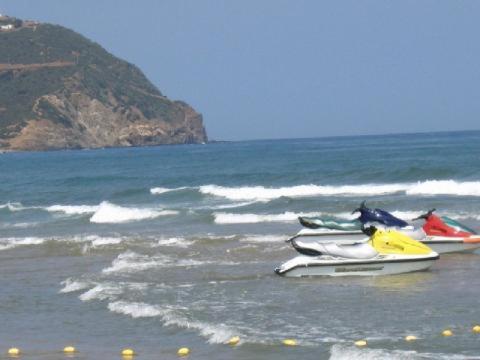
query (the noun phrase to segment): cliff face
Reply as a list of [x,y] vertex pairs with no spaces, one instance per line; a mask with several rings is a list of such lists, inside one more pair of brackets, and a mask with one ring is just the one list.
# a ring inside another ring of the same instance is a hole
[[115,57],[96,44],[76,33],[63,27],[45,24],[23,23],[19,28],[0,32],[0,150],[37,150],[123,146],[135,146],[206,142],[207,138],[201,115],[184,102],[170,100],[148,81],[140,70],[133,65]]

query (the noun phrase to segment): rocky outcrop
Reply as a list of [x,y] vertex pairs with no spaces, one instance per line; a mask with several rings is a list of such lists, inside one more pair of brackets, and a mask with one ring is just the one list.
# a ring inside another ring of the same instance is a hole
[[[202,143],[208,141],[201,115],[184,102],[170,100],[159,92],[144,76],[138,68],[111,55],[98,45],[65,28],[49,25],[38,25],[36,29],[27,28],[0,35],[0,150],[37,150],[159,145],[164,144]],[[10,54],[21,53],[16,62],[2,63],[1,45],[10,44]],[[38,46],[30,46],[32,53],[30,58],[24,54],[27,49],[19,53],[14,47],[25,45],[25,41]],[[42,52],[43,47],[48,55],[42,55],[43,62],[39,62],[38,51]]]

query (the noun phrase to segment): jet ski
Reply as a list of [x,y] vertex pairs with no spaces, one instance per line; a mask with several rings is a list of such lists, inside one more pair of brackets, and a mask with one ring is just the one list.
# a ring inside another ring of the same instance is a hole
[[367,207],[364,200],[358,208],[353,211],[351,214],[360,213],[360,216],[354,220],[325,220],[314,218],[300,217],[298,221],[307,228],[302,229],[294,236],[286,241],[290,242],[295,239],[300,239],[304,242],[334,242],[344,244],[349,244],[364,240],[366,237],[361,230],[361,227],[370,224],[380,225],[386,228],[394,228],[417,240],[422,240],[425,236],[425,232],[416,230],[406,222],[383,210],[378,208],[372,209]]
[[422,230],[425,232],[426,237],[421,241],[439,253],[471,251],[480,248],[480,236],[475,231],[456,221],[447,217],[440,217],[434,214],[435,208],[412,220],[413,221],[421,219],[425,220]]
[[323,228],[333,230],[360,231],[362,226],[368,223],[377,223],[389,227],[400,228],[409,227],[409,224],[403,220],[398,218],[384,210],[376,208],[375,209],[371,209],[366,206],[366,201],[363,201],[358,208],[353,211],[352,214],[359,212],[361,214],[358,218],[353,220],[323,219],[308,217],[299,217],[299,222],[306,228],[314,229]]
[[[334,243],[306,243],[301,246],[303,254],[296,257],[286,262],[274,270],[279,275],[291,277],[326,276],[366,276],[389,275],[426,270],[439,258],[438,254],[427,246],[395,230],[380,230],[373,226],[364,229],[365,234],[370,237],[368,241],[353,244],[341,245]],[[294,246],[298,245],[298,240],[291,241]]]

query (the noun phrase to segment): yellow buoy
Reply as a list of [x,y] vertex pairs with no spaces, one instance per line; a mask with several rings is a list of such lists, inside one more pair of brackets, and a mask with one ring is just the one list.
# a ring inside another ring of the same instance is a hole
[[20,355],[20,349],[16,348],[10,348],[8,351],[8,355],[12,356],[16,356]]
[[480,333],[480,325],[475,325],[472,329],[473,332],[476,333]]
[[367,341],[365,340],[358,340],[357,342],[356,340],[354,344],[358,347],[362,347],[367,346]]
[[447,329],[443,331],[442,334],[442,335],[446,337],[454,335],[453,334],[453,332],[449,329]]
[[296,340],[292,339],[284,339],[282,343],[286,346],[296,346],[297,344]]
[[122,350],[121,355],[127,357],[131,357],[135,355],[135,353],[133,349],[127,348]]
[[64,353],[70,354],[73,353],[77,352],[76,351],[75,347],[71,346],[67,346],[63,349]]
[[229,345],[234,346],[238,344],[240,340],[240,337],[239,336],[235,336],[231,338],[227,341],[228,346]]
[[407,341],[408,342],[417,340],[417,337],[413,335],[409,335],[405,337],[405,341]]
[[189,355],[190,351],[189,348],[185,347],[182,348],[181,348],[177,351],[177,355],[180,356],[185,356]]

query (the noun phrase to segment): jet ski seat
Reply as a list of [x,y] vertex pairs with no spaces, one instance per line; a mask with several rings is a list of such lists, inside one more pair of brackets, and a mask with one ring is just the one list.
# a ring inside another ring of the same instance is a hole
[[292,240],[292,245],[301,253],[312,256],[325,255],[329,255],[334,257],[338,257],[354,259],[369,259],[378,255],[378,252],[367,242],[362,242],[351,244],[345,244],[339,245],[335,243],[304,242],[298,239]]

